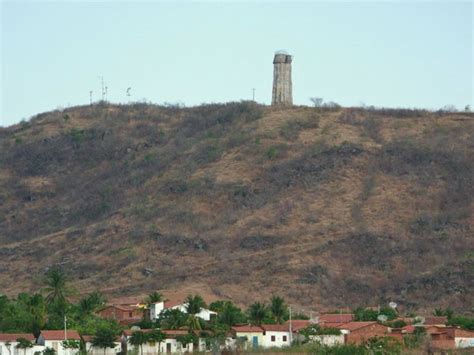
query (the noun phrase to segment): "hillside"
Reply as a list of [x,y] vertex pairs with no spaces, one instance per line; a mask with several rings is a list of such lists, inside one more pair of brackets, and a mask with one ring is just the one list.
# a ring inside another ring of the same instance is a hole
[[463,310],[471,308],[474,289],[474,114],[405,110],[325,109],[302,107],[279,109],[243,102],[185,108],[166,107],[143,104],[86,106],[39,114],[30,121],[0,130],[0,291],[14,296],[19,291],[35,290],[47,267],[59,263],[69,272],[81,293],[99,288],[111,295],[138,295],[156,289],[185,293],[200,292],[208,297],[230,297],[240,305],[261,299],[263,294],[281,294],[300,307],[313,309],[375,304],[393,299],[407,309],[447,306]]

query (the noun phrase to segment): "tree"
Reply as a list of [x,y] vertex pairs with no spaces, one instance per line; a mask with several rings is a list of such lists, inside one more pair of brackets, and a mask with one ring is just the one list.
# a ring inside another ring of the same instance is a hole
[[149,294],[146,300],[146,303],[149,305],[153,303],[156,303],[164,301],[164,298],[162,294],[156,291],[152,292],[154,293]]
[[277,323],[282,324],[287,318],[288,313],[287,310],[287,306],[283,298],[278,296],[273,296],[272,298],[271,296],[270,310],[274,319]]
[[92,345],[95,347],[103,348],[104,350],[104,355],[106,354],[106,349],[109,348],[115,348],[116,344],[115,343],[116,335],[114,331],[112,329],[103,327],[97,330],[92,340]]
[[160,316],[160,322],[162,326],[166,329],[178,329],[185,325],[187,320],[187,315],[183,312],[178,309],[166,309]]
[[154,329],[148,334],[148,338],[150,342],[154,344],[157,343],[158,343],[158,353],[162,352],[161,351],[161,344],[166,338],[166,334],[162,332],[162,331],[158,329]]
[[194,334],[189,333],[189,334],[182,335],[178,335],[176,338],[176,340],[180,343],[181,343],[183,348],[186,348],[188,344],[193,343],[193,344],[197,342],[198,339],[197,338]]
[[43,355],[55,355],[56,353],[55,349],[54,348],[46,347],[42,352]]
[[250,322],[254,325],[261,325],[267,314],[267,309],[265,305],[265,304],[258,302],[251,304],[248,310],[249,318]]
[[63,270],[58,267],[52,267],[47,271],[45,279],[46,286],[42,289],[49,294],[46,297],[46,303],[50,304],[58,302],[62,303],[66,303],[66,297],[70,292],[70,291],[67,285],[67,278],[66,274]]
[[241,309],[236,306],[230,301],[223,301],[218,310],[217,311],[216,307],[214,311],[218,312],[217,318],[218,322],[225,325],[229,327],[233,326],[238,323],[242,323],[246,321],[246,318]]
[[79,350],[80,348],[80,341],[71,339],[67,339],[67,340],[62,341],[62,345],[64,349],[68,349]]
[[16,348],[20,349],[24,349],[24,354],[26,355],[26,349],[31,348],[34,346],[32,342],[22,337],[21,337],[16,340],[17,342]]
[[83,317],[89,315],[103,307],[105,305],[106,301],[105,297],[99,292],[95,291],[88,295],[84,298],[80,300],[78,305],[79,311]]
[[310,97],[310,101],[313,103],[314,107],[321,107],[322,103],[323,103],[323,99],[321,98],[316,97],[312,97],[311,99]]
[[202,308],[206,306],[203,298],[199,295],[189,295],[185,301],[186,305],[185,308],[188,315],[187,324],[190,330],[202,330],[200,319],[197,315],[201,312]]
[[141,349],[140,350],[141,355],[143,355],[143,347],[142,349],[143,344],[147,342],[148,341],[148,337],[147,334],[141,331],[134,331],[130,338],[130,344],[134,345],[132,346],[137,346]]

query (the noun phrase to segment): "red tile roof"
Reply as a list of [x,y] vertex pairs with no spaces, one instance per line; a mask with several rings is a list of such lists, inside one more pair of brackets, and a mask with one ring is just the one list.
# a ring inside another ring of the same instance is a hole
[[[94,336],[90,335],[82,335],[82,340],[83,338],[84,342],[92,342],[94,338]],[[115,340],[115,342],[121,342],[121,339],[118,335]]]
[[116,298],[109,301],[108,304],[113,305],[125,305],[134,306],[139,304],[143,304],[145,303],[143,298],[137,297],[123,297],[119,298]]
[[265,324],[261,326],[265,331],[282,332],[289,332],[289,324]]
[[359,329],[375,324],[377,324],[377,322],[373,321],[368,321],[366,322],[351,322],[343,324],[337,326],[337,328],[352,331]]
[[[294,332],[298,332],[311,324],[310,320],[293,320],[291,321],[292,331]],[[288,321],[284,323],[289,329],[289,321]]]
[[[65,334],[64,330],[43,330],[42,329],[41,334],[45,340],[63,340],[65,339]],[[66,338],[69,340],[79,340],[81,339],[77,331],[75,330],[67,330],[67,336]]]
[[347,323],[353,321],[354,315],[352,314],[321,314],[319,317],[319,322],[322,323]]
[[[323,323],[317,324],[322,328],[337,328],[342,324],[340,323],[335,323],[325,322],[327,323]],[[345,324],[347,323],[342,323]]]
[[431,317],[426,317],[424,323],[426,325],[445,325],[448,321],[447,317],[445,316],[429,316]]
[[130,336],[134,333],[139,331],[145,333],[151,332],[153,330],[151,329],[141,329],[137,330],[127,329],[128,330],[124,330],[122,334],[126,336]]
[[5,342],[16,342],[18,338],[22,338],[26,339],[30,341],[34,341],[36,339],[35,338],[32,334],[26,333],[0,333],[0,341]]
[[455,337],[470,338],[474,338],[474,331],[472,331],[456,328],[454,331],[454,333]]
[[165,309],[170,308],[183,304],[185,302],[178,300],[168,300],[164,302],[164,307]]
[[261,327],[249,325],[239,325],[241,326],[236,326],[232,327],[232,331],[233,330],[236,332],[255,333],[263,333],[263,329]]
[[414,333],[414,332],[416,328],[415,326],[411,325],[407,325],[401,328],[403,333],[407,333],[409,334]]

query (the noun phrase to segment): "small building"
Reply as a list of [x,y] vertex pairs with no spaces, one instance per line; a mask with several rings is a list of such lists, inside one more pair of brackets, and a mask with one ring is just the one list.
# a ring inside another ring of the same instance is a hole
[[[182,312],[186,313],[187,303],[179,301],[162,301],[160,302],[152,303],[149,310],[150,320],[154,320],[158,318],[162,312],[168,309],[177,309]],[[208,309],[202,308],[200,312],[196,316],[208,322],[212,318],[218,314]]]
[[458,348],[468,348],[470,347],[474,348],[474,331],[465,330],[457,328],[455,329],[454,330],[454,335],[455,347]]
[[113,304],[107,306],[97,313],[101,317],[107,319],[111,319],[116,321],[122,325],[130,325],[139,322],[143,319],[143,309],[137,306],[123,305],[117,305]]
[[262,347],[264,343],[264,331],[261,327],[257,326],[247,325],[237,325],[231,328],[233,333],[235,333],[236,341],[237,346],[242,345],[243,349],[248,349]]
[[344,342],[347,344],[359,344],[363,343],[369,339],[375,337],[383,337],[388,335],[388,327],[378,323],[374,321],[369,321],[365,322],[351,322],[344,324],[338,326],[344,336]]
[[46,348],[51,348],[55,350],[57,355],[74,355],[77,351],[76,349],[72,349],[64,348],[62,344],[64,340],[72,340],[81,341],[81,337],[76,330],[66,330],[68,331],[60,330],[42,330],[36,341],[38,345],[44,346]]
[[446,325],[448,321],[447,316],[427,316],[429,317],[425,317],[423,324],[426,326],[446,326]]
[[354,319],[354,315],[349,313],[327,313],[325,314],[321,314],[318,318],[318,323],[322,326],[329,327],[333,327],[336,325],[345,324],[353,321]]
[[263,337],[263,342],[262,346],[266,348],[271,347],[286,347],[291,345],[292,338],[292,334],[290,332],[289,328],[289,324],[265,324],[260,327],[264,330]]
[[0,333],[0,355],[33,355],[37,351],[43,351],[43,346],[39,350],[37,345],[31,348],[25,349],[27,350],[18,348],[18,339],[22,338],[27,340],[33,343],[35,342],[35,338],[33,334],[23,333],[13,333],[15,334]]
[[118,336],[114,342],[115,346],[114,348],[105,348],[107,349],[95,347],[93,345],[93,336],[88,335],[84,335],[83,334],[82,339],[84,341],[85,347],[87,354],[94,355],[114,355],[122,352],[122,347],[121,338]]

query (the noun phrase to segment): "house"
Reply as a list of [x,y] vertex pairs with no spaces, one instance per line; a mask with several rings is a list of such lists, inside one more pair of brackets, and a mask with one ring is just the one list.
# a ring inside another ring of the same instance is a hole
[[430,345],[432,349],[442,351],[455,349],[455,345],[454,328],[443,326],[429,326],[425,328],[430,338]]
[[351,322],[344,324],[338,326],[344,336],[344,342],[347,344],[351,343],[355,344],[359,344],[363,343],[369,339],[375,337],[383,337],[388,335],[388,327],[378,323],[374,321],[369,321],[365,322]]
[[[177,336],[189,334],[186,329],[178,329],[176,330],[160,330],[166,335],[166,339],[160,344],[156,343],[147,343],[142,345],[142,349],[143,355],[154,355],[158,353],[176,353],[193,352],[194,345],[192,343],[184,345],[177,340]],[[125,330],[122,334],[122,348],[127,352],[133,349],[134,346],[130,344],[130,338],[136,330]],[[205,342],[200,339],[199,341],[200,347],[205,347]],[[150,329],[142,329],[141,332],[147,333],[153,331]]]
[[264,342],[264,331],[261,327],[257,326],[247,325],[238,325],[231,327],[232,331],[235,335],[236,341],[236,346],[242,345],[243,349],[255,348],[253,349],[263,346]]
[[[156,320],[163,311],[169,309],[178,309],[186,314],[187,303],[178,301],[163,301],[150,304],[150,308],[149,313],[151,320]],[[217,313],[212,311],[208,309],[202,308],[200,312],[196,316],[208,322],[213,317],[217,315]]]
[[137,306],[123,305],[117,305],[113,304],[107,306],[97,313],[100,317],[108,319],[112,319],[116,321],[122,325],[130,325],[141,321],[143,317],[143,309]]
[[334,327],[331,325],[343,324],[351,322],[354,320],[354,315],[349,313],[327,313],[325,314],[321,314],[318,318],[318,322],[321,326],[332,327]]
[[263,337],[263,342],[262,346],[266,348],[271,347],[283,347],[290,346],[292,341],[292,334],[289,329],[289,324],[265,324],[260,327],[264,330]]
[[118,353],[121,353],[122,349],[121,337],[117,337],[115,341],[114,340],[115,346],[114,348],[105,348],[107,349],[95,347],[93,345],[93,336],[88,335],[84,335],[83,334],[82,339],[85,345],[85,347],[87,354],[94,355],[114,355]]
[[470,347],[474,348],[474,331],[465,330],[457,328],[455,329],[454,330],[454,335],[455,347],[458,348],[468,348]]
[[60,330],[42,330],[40,334],[37,339],[37,344],[43,346],[47,348],[53,348],[56,352],[57,355],[73,355],[78,351],[75,349],[70,349],[64,348],[62,342],[65,340],[74,340],[79,341],[81,340],[80,336],[77,331],[73,330],[66,330],[68,331]]
[[33,343],[35,342],[35,338],[32,334],[24,333],[20,333],[10,334],[0,333],[0,355],[31,355],[38,351],[42,351],[42,347],[35,346],[31,348],[25,349],[21,349],[17,347],[18,343],[18,339],[23,338]]

